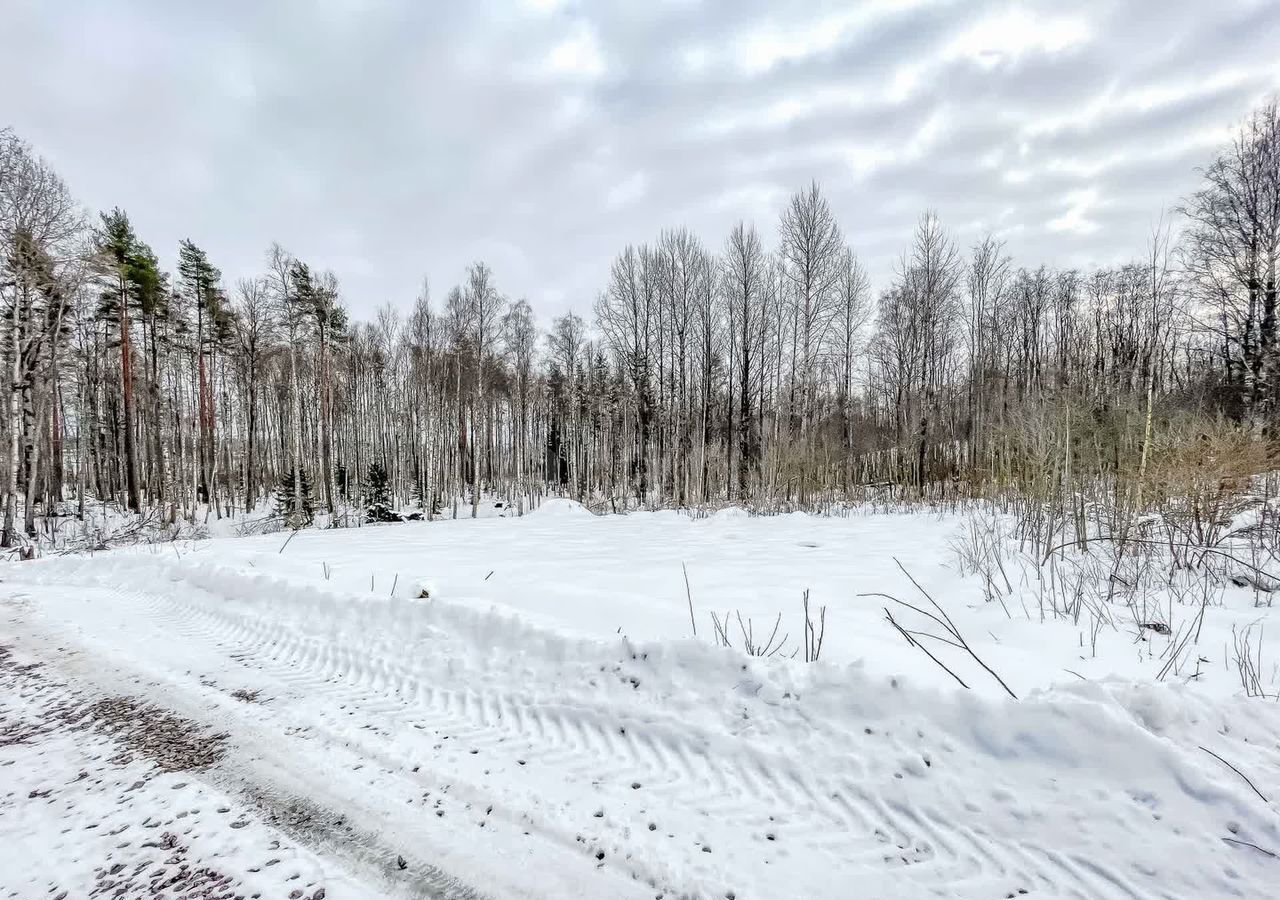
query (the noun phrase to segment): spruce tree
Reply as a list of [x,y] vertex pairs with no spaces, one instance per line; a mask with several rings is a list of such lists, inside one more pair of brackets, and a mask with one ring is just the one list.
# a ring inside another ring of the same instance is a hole
[[401,521],[401,517],[391,509],[391,497],[387,473],[382,463],[374,462],[370,467],[368,474],[368,484],[366,498],[366,519],[370,522],[386,522]]
[[[282,474],[277,490],[276,499],[276,513],[291,527],[296,529],[312,523],[314,519],[314,501],[309,480],[304,468],[296,473],[291,469]],[[296,498],[300,498],[300,503],[295,504]],[[295,492],[295,484],[299,486]]]

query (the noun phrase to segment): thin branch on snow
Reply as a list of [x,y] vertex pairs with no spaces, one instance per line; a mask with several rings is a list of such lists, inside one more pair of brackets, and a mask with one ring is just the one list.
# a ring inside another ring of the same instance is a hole
[[935,663],[945,671],[958,683],[965,689],[969,689],[968,685],[951,669],[934,655],[925,647],[913,638],[911,634],[898,623],[885,606],[884,611],[888,622],[907,640],[908,644],[919,649]]
[[697,637],[696,620],[694,614],[694,610],[691,596],[691,592],[686,564],[682,562],[682,567],[686,589],[686,594],[693,633],[693,637]]
[[[895,556],[894,562],[913,585],[929,602],[936,611],[937,615],[888,594],[877,592],[862,593],[858,596],[877,597],[889,600],[926,617],[935,623],[950,635],[951,641],[939,635],[910,632],[902,627],[889,614],[889,621],[912,645],[920,648],[938,664],[943,664],[926,649],[911,635],[926,636],[961,649],[996,680],[1009,696],[1016,700],[1017,696],[1000,676],[975,653],[946,612],[903,566]],[[943,666],[957,681],[961,681],[951,670]]]
[[1273,851],[1268,850],[1250,842],[1234,838],[1226,837],[1222,837],[1223,841],[1229,843],[1248,847],[1258,851],[1274,859],[1280,859],[1280,855]]
[[1269,802],[1267,799],[1248,777],[1241,772],[1238,768],[1216,753],[1201,745],[1198,748],[1217,759],[1241,777],[1260,798],[1265,803]]

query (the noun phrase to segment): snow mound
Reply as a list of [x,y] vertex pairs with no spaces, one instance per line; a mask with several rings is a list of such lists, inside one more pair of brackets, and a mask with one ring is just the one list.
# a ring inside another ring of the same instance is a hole
[[527,515],[559,519],[586,518],[594,516],[583,504],[564,498],[555,498],[544,501],[535,509],[530,511]]
[[741,507],[732,506],[718,510],[710,516],[708,520],[719,523],[739,522],[751,518],[750,513]]

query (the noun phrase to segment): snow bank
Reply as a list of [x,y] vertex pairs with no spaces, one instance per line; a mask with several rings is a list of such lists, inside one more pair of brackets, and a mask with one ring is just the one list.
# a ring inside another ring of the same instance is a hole
[[582,504],[566,498],[553,498],[542,501],[535,509],[528,512],[526,515],[548,519],[570,519],[595,518],[593,514]]

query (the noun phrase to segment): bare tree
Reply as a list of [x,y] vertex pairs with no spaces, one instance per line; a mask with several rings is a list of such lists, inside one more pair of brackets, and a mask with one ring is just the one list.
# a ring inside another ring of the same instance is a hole
[[242,279],[237,283],[236,315],[233,319],[239,351],[237,357],[240,362],[241,386],[245,399],[246,429],[246,446],[243,477],[245,512],[251,511],[257,501],[260,482],[257,441],[260,385],[264,360],[276,325],[276,311],[270,301],[266,279],[260,278]]
[[[495,352],[504,300],[493,285],[491,270],[481,261],[469,267],[465,295],[470,311],[470,324],[474,333],[476,360],[476,385],[473,409],[473,461],[472,518],[477,517],[482,483],[481,463],[491,449],[491,440],[488,433],[491,423],[485,404],[485,360]],[[483,452],[481,442],[484,438]]]
[[928,213],[919,220],[910,253],[902,259],[897,282],[880,301],[878,349],[883,376],[896,392],[897,428],[900,445],[905,450],[909,439],[913,446],[911,478],[919,486],[929,476],[926,467],[931,418],[940,386],[947,375],[954,349],[960,311],[958,290],[963,271],[958,251],[934,214]]
[[841,256],[844,248],[841,231],[816,181],[807,189],[793,195],[780,220],[780,254],[785,264],[784,270],[792,285],[793,313],[793,346],[797,362],[798,416],[802,436],[808,436],[814,411],[814,403],[816,368],[823,351],[830,327],[837,314]]
[[56,370],[57,347],[66,311],[83,273],[77,239],[83,228],[83,220],[63,181],[31,148],[7,129],[0,132],[0,302],[9,325],[10,383],[8,408],[9,456],[6,477],[4,526],[0,546],[9,547],[14,543],[20,469],[25,465],[28,474],[24,522],[28,534],[34,533],[33,508],[37,444],[35,430],[43,420],[44,405],[53,401],[46,388]]
[[643,502],[649,491],[649,460],[651,433],[653,426],[652,357],[657,315],[656,304],[656,276],[649,251],[628,246],[613,262],[608,289],[599,298],[595,308],[596,318],[607,345],[616,357],[630,384],[636,416],[636,446],[633,470],[637,499]]
[[846,248],[839,263],[840,276],[836,287],[838,304],[835,325],[834,355],[837,373],[836,399],[843,420],[844,450],[846,459],[845,474],[845,489],[852,486],[852,465],[854,454],[854,408],[855,377],[864,329],[870,317],[870,282],[868,274],[852,251]]
[[1009,277],[1009,260],[1001,243],[988,234],[972,250],[966,280],[967,291],[965,317],[965,336],[969,362],[970,416],[968,428],[970,441],[983,429],[991,374],[999,368],[995,329],[1001,314]]
[[538,335],[532,308],[526,299],[522,298],[509,304],[502,321],[503,342],[515,372],[517,404],[514,451],[517,482],[525,480],[529,474],[525,469],[529,449],[528,438],[534,359]]
[[737,492],[740,497],[747,496],[752,471],[759,464],[761,428],[758,416],[764,362],[765,338],[768,331],[769,311],[767,300],[767,259],[755,228],[739,221],[730,232],[722,260],[721,285],[728,302],[730,321],[733,328],[738,407],[738,445]]
[[1184,236],[1183,261],[1205,309],[1202,326],[1216,334],[1226,382],[1237,388],[1241,408],[1237,412],[1250,418],[1259,428],[1274,415],[1277,386],[1277,265],[1280,261],[1280,108],[1274,100],[1255,111],[1237,132],[1229,147],[1203,171],[1204,185],[1185,202],[1182,210],[1191,223]]

